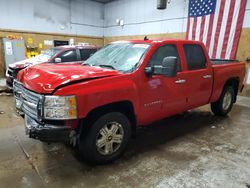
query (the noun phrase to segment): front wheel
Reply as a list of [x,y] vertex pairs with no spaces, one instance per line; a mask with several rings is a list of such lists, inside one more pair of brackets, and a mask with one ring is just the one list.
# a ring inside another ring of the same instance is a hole
[[231,110],[234,102],[235,97],[235,93],[234,89],[230,86],[226,86],[223,91],[218,101],[215,102],[211,104],[211,108],[212,112],[216,115],[222,116],[226,116]]
[[131,124],[128,118],[123,114],[119,112],[112,112],[103,115],[99,118],[92,124],[87,126],[91,126],[89,131],[85,137],[81,138],[79,146],[79,150],[82,156],[87,160],[93,163],[104,164],[116,160],[125,150],[127,144],[129,140],[131,133]]

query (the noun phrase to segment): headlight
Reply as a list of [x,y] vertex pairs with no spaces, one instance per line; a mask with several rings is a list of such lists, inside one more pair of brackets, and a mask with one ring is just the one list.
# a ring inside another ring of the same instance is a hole
[[76,119],[77,117],[77,108],[76,97],[74,96],[64,96],[66,97],[60,96],[45,96],[44,107],[44,118],[46,119],[55,120],[72,119]]

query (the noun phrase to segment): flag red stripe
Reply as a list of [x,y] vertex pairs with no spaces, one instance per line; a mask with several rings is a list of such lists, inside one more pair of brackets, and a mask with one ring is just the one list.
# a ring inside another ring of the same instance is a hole
[[190,18],[188,18],[187,28],[186,35],[186,39],[188,40],[189,39],[189,35],[190,25]]
[[193,23],[192,37],[192,40],[195,40],[196,31],[197,23],[197,17],[195,17]]
[[201,24],[200,33],[199,40],[202,41],[203,41],[203,37],[205,24],[205,16],[203,16],[202,19]]
[[232,50],[230,55],[230,59],[235,59],[236,54],[239,41],[239,38],[241,33],[243,22],[244,16],[245,14],[246,0],[241,0],[241,3],[238,17],[236,30],[235,33],[233,44]]
[[212,32],[214,19],[214,14],[210,15],[209,25],[207,37],[206,46],[209,51],[209,49],[210,45],[212,36]]
[[223,42],[223,47],[221,53],[221,57],[219,58],[225,59],[227,48],[230,32],[231,27],[232,23],[233,15],[235,8],[235,4],[236,0],[231,0],[229,13],[228,16],[226,28],[225,34]]
[[225,0],[222,0],[221,3],[218,17],[218,21],[217,23],[215,35],[214,46],[212,56],[212,58],[216,58],[216,54],[218,45],[218,41],[221,29],[223,15],[225,6]]

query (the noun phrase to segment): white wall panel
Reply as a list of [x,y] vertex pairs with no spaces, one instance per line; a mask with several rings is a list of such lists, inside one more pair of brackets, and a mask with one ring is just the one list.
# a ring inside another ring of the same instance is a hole
[[87,35],[96,36],[103,36],[103,14],[104,6],[103,4],[86,0],[42,0],[38,1],[28,0],[0,0],[0,28],[5,29],[13,29],[29,31],[58,33],[73,34]]
[[[187,11],[188,2],[184,0],[172,0],[171,2],[165,10],[159,10],[156,8],[157,0],[120,0],[109,3],[105,5],[105,23],[104,36],[111,36],[134,35],[147,34],[166,33],[181,32],[185,32],[186,27],[186,23]],[[124,19],[124,27],[117,26],[116,19]]]
[[244,19],[243,26],[245,28],[249,28],[250,26],[250,0],[247,0],[246,10]]

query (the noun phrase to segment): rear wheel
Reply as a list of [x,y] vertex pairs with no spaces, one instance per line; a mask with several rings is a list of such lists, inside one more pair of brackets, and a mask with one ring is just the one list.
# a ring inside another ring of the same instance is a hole
[[211,108],[212,112],[216,115],[224,116],[228,114],[231,110],[234,102],[235,97],[235,93],[234,89],[230,86],[226,86],[223,91],[218,101],[215,102],[211,104]]
[[92,123],[89,131],[86,136],[82,137],[80,141],[79,150],[82,156],[87,160],[93,163],[103,164],[106,163],[111,162],[117,159],[125,150],[127,144],[129,140],[131,133],[131,125],[129,119],[123,114],[119,112],[113,112],[105,114]]

